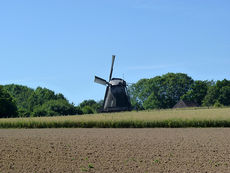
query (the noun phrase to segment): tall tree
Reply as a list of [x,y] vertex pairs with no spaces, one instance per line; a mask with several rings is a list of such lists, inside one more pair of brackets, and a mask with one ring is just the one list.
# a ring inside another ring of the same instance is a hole
[[130,96],[131,105],[136,109],[141,110],[143,109],[143,103],[147,98],[149,94],[150,93],[146,92],[146,87],[147,89],[149,79],[140,79],[137,83],[133,84],[128,87],[128,92]]
[[210,86],[208,89],[207,94],[204,99],[203,104],[203,105],[208,106],[212,106],[216,103],[221,104],[226,106],[230,105],[230,100],[229,102],[230,96],[230,80],[225,79],[221,81],[219,80],[218,80],[215,85]]
[[[54,91],[44,88],[39,87],[35,90],[27,87],[26,86],[11,84],[12,85],[7,85],[3,87],[12,95],[12,96],[15,100],[18,108],[19,116],[23,117],[32,115],[43,116],[47,110],[50,110],[49,113],[50,115],[51,109],[49,109],[46,107],[42,107],[42,105],[52,100],[62,100],[57,102],[52,102],[53,105],[58,105],[58,106],[63,108],[64,109],[68,102],[69,105],[66,107],[73,107],[73,104],[70,104],[66,98],[61,94],[55,94]],[[58,111],[57,115],[59,115],[65,111]],[[70,114],[71,113],[72,115],[71,111],[67,112]],[[78,110],[80,110],[79,107]],[[33,112],[35,111],[36,113]]]
[[2,88],[4,87],[0,85],[0,118],[5,117],[16,117],[18,114],[16,105],[9,93]]
[[19,110],[23,109],[26,110],[28,109],[28,100],[31,95],[34,91],[34,90],[25,86],[13,84],[9,85],[5,85],[3,86],[6,91],[13,97]]
[[131,102],[134,103],[139,104],[145,108],[143,109],[164,108],[169,108],[173,107],[180,98],[183,95],[190,89],[192,84],[193,84],[193,79],[185,74],[181,73],[168,73],[166,74],[161,76],[157,76],[153,78],[149,79],[143,79],[139,80],[136,84],[131,85],[129,88],[129,92],[131,96]]
[[192,84],[191,88],[186,94],[181,97],[182,100],[185,100],[190,102],[194,102],[200,106],[201,106],[204,98],[206,96],[209,84],[209,81],[204,81],[198,80],[196,81]]
[[220,94],[218,99],[219,103],[227,106],[230,105],[230,86],[223,86],[220,90]]

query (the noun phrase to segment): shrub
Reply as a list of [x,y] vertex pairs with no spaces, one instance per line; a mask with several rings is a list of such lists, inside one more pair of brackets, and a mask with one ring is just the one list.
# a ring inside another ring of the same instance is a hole
[[29,117],[30,116],[30,112],[26,109],[22,108],[19,108],[18,111],[18,116],[21,117]]
[[93,109],[89,106],[85,106],[82,108],[83,114],[93,114],[94,113]]
[[225,106],[218,101],[216,101],[214,105],[215,109],[216,108],[224,107]]
[[32,114],[34,116],[45,116],[68,115],[74,115],[80,112],[80,110],[77,110],[74,106],[74,105],[68,103],[68,101],[64,100],[51,100],[46,102],[40,106],[35,107]]

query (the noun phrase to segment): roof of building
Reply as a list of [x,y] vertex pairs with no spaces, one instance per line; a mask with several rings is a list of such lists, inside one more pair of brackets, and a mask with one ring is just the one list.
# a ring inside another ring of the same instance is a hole
[[195,102],[191,102],[183,100],[179,100],[174,106],[173,108],[179,108],[192,107],[198,107],[198,106]]

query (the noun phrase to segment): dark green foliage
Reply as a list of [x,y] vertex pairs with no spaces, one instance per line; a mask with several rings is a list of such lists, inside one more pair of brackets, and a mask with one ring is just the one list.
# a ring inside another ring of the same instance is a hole
[[207,106],[211,106],[215,105],[216,106],[220,105],[229,106],[230,104],[230,80],[227,80],[225,79],[221,81],[217,81],[215,85],[210,86],[208,89],[207,94],[204,99],[203,104],[203,105]]
[[57,100],[50,100],[46,102],[40,106],[35,107],[33,112],[32,115],[35,116],[49,116],[66,115],[74,115],[78,113],[74,106],[74,105],[68,103],[68,101],[61,99]]
[[130,98],[131,104],[133,108],[138,110],[142,110],[144,109],[143,107],[143,103],[146,99],[148,96],[145,91],[147,87],[147,85],[148,79],[140,79],[137,83],[133,84],[132,85],[128,87],[128,92],[130,96]]
[[[34,93],[37,97],[37,100],[38,104],[42,105],[44,103],[51,100],[57,100],[60,94],[59,95],[55,95],[54,91],[48,90],[50,89],[38,87],[34,92]],[[63,98],[61,99],[65,100],[67,99]]]
[[131,103],[133,106],[138,105],[138,107],[146,109],[172,108],[179,100],[181,96],[182,96],[190,89],[192,84],[193,84],[193,79],[185,74],[181,73],[168,73],[166,74],[161,76],[157,76],[153,78],[149,79],[143,79],[139,80],[136,84],[134,84],[129,87],[129,91],[131,99]]
[[24,110],[28,110],[29,107],[28,102],[29,97],[33,94],[34,90],[25,86],[12,84],[11,85],[7,85],[3,86],[4,88],[14,99],[18,108],[19,109]]
[[4,86],[4,89],[8,91],[13,98],[14,98],[18,109],[18,116],[22,117],[35,116],[44,116],[67,115],[72,115],[79,114],[77,115],[96,113],[102,107],[103,101],[97,102],[93,100],[87,100],[83,101],[80,105],[76,107],[72,104],[70,104],[66,98],[61,94],[55,94],[54,91],[44,88],[39,87],[34,90],[25,86],[12,84],[13,85],[8,85]]
[[18,114],[16,105],[9,93],[2,88],[4,87],[0,85],[0,118],[5,117],[16,117]]
[[181,73],[167,73],[167,74],[148,79],[141,79],[136,83],[129,86],[128,90],[130,95],[131,101],[132,106],[138,110],[147,109],[158,109],[171,108],[181,99],[192,103],[196,103],[199,106],[203,105],[206,106],[230,106],[230,81],[225,79],[221,81],[213,82],[215,81],[203,81],[199,80],[195,81],[190,77],[185,74]]
[[93,107],[87,106],[85,106],[82,108],[83,114],[93,114],[94,112],[95,111],[91,108]]
[[31,113],[31,111],[30,113],[27,109],[23,108],[18,108],[18,113],[19,117],[29,117]]
[[151,96],[147,96],[149,97],[144,101],[143,106],[145,109],[157,109],[161,108],[161,102],[155,93],[154,92],[149,95]]
[[180,73],[167,73],[167,74],[162,76],[161,79],[160,78],[158,84],[160,87],[159,92],[158,94],[161,100],[161,107],[164,108],[171,108],[179,101],[181,96],[185,94],[191,87],[191,86],[193,83],[193,79],[186,74]]
[[210,106],[214,105],[217,100],[219,96],[219,92],[217,88],[217,86],[212,86],[208,88],[207,95],[205,97],[203,101],[203,105],[206,106]]
[[213,106],[213,107],[218,108],[224,107],[225,106],[218,101],[216,101],[214,105]]
[[35,108],[34,109],[31,115],[31,116],[35,117],[40,116],[53,116],[55,113],[53,111],[46,109],[41,106],[39,106]]
[[77,115],[82,115],[83,113],[82,108],[81,110],[80,106],[75,106],[75,110]]
[[84,114],[90,114],[99,112],[102,107],[103,103],[103,101],[95,102],[97,101],[90,99],[92,100],[85,100],[79,105],[82,110]]
[[[195,81],[187,75],[182,73],[167,73],[167,74],[148,79],[142,79],[128,87],[128,92],[130,95],[131,104],[134,109],[140,110],[172,108],[181,98],[186,101],[193,102],[200,106],[202,105],[207,106],[221,107],[230,105],[230,81],[225,79],[224,80],[215,82],[211,81]],[[35,90],[25,86],[12,84],[1,87],[0,96],[0,116],[12,117],[15,116],[23,117],[36,116],[48,116],[63,115],[86,114],[99,113],[103,105],[103,100],[97,102],[94,100],[85,100],[76,107],[73,103],[71,105],[69,102],[62,94],[55,94],[54,91],[44,88],[39,87]]]
[[208,88],[209,84],[209,82],[207,81],[203,81],[197,80],[199,81],[195,81],[192,85],[191,88],[186,94],[181,97],[181,99],[187,101],[195,103],[200,106],[202,105],[202,102],[207,93]]
[[39,87],[32,93],[34,94],[31,94],[28,100],[29,106],[29,110],[32,111],[33,111],[34,107],[39,106],[40,104],[40,106],[48,101],[53,100],[65,100],[67,101],[63,95],[61,94],[57,94],[57,95],[52,91],[46,88],[43,88]]
[[80,103],[79,107],[80,105],[80,107],[89,106],[91,107],[95,105],[96,104],[98,103],[94,100],[85,100],[81,103]]
[[73,106],[75,105],[69,103],[67,99],[61,94],[56,94],[51,90],[44,88],[39,87],[35,90],[32,89],[25,86],[17,85],[14,84],[10,85],[3,86],[10,94],[15,100],[18,108],[18,112],[20,117],[37,116],[48,116],[61,115],[65,115],[82,114],[81,108],[77,107]]
[[220,94],[218,100],[220,103],[227,106],[230,105],[230,86],[223,86],[220,90]]

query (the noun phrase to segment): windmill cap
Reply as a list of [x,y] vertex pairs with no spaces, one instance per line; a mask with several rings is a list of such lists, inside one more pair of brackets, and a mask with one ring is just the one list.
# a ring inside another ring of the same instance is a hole
[[110,84],[113,86],[117,85],[121,85],[126,86],[126,82],[122,79],[120,78],[113,78],[109,81],[109,85]]

